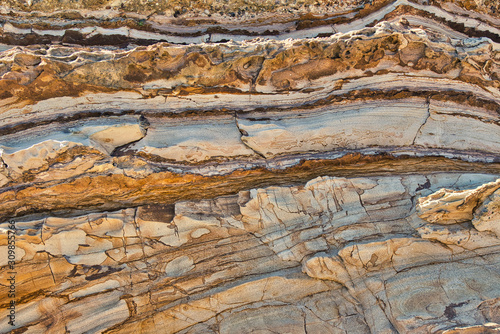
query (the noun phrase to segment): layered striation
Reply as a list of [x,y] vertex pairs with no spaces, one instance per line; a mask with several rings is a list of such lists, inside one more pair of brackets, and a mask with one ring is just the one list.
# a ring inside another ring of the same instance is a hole
[[[166,329],[170,332],[189,333],[244,333],[260,330],[300,333],[336,333],[340,331],[358,333],[428,333],[455,327],[496,322],[500,273],[497,266],[500,247],[497,213],[500,184],[498,175],[461,173],[424,173],[417,175],[342,178],[338,177],[319,177],[297,186],[275,186],[241,191],[234,195],[196,201],[184,201],[171,204],[162,202],[115,211],[95,212],[69,217],[50,216],[18,219],[18,284],[16,288],[22,301],[17,313],[18,327],[30,332],[56,333],[66,330],[77,332],[137,333]],[[2,266],[6,266],[8,258],[1,258]],[[2,329],[7,327],[6,320],[2,320]]]
[[[370,1],[200,2],[188,9],[183,2],[91,1],[80,4],[32,0],[0,4],[0,150],[0,332],[64,333],[494,333],[500,330],[499,300],[500,200],[500,21],[497,3],[490,1]],[[9,264],[8,232],[12,219],[16,226],[16,322],[9,325]]]

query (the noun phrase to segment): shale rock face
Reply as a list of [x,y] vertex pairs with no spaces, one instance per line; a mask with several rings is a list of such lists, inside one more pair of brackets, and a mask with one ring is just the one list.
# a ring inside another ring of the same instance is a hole
[[205,1],[190,5],[181,1],[29,1],[2,1],[0,15],[0,333],[497,333],[500,329],[500,10],[496,1],[258,1]]

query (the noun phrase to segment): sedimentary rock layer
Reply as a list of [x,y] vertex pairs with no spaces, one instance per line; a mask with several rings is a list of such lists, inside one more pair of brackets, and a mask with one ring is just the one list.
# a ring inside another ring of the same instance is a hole
[[227,1],[223,4],[211,1],[188,3],[140,1],[122,1],[87,3],[83,5],[69,1],[14,1],[8,6],[0,7],[2,21],[0,42],[12,45],[25,45],[57,42],[87,45],[105,45],[124,46],[132,44],[144,45],[163,41],[182,44],[244,40],[259,37],[277,39],[323,37],[339,32],[344,33],[373,25],[381,21],[389,21],[404,14],[406,24],[418,26],[423,24],[436,33],[452,34],[456,37],[488,37],[498,42],[500,38],[499,21],[500,5],[493,0],[477,1],[420,1],[405,0],[299,1],[292,4],[288,1],[279,3],[274,1]]
[[[496,333],[500,328],[500,214],[500,21],[498,3],[487,0],[463,1],[366,1],[198,2],[189,9],[183,1],[7,1],[0,3],[0,133],[0,333],[42,333]],[[15,262],[9,262],[9,230],[16,226]],[[15,297],[11,296],[11,271],[15,270]],[[15,323],[10,319],[12,299],[15,303]]]
[[[498,44],[482,39],[469,39],[467,44],[432,39],[422,31],[408,29],[399,24],[380,23],[377,27],[323,39],[280,42],[269,41],[222,45],[184,46],[155,45],[130,51],[87,50],[75,47],[50,47],[41,54],[23,48],[4,52],[4,75],[0,85],[5,88],[0,131],[4,136],[5,183],[45,164],[70,149],[77,153],[83,149],[107,156],[131,155],[176,171],[181,170],[186,164],[215,161],[233,161],[200,173],[227,173],[239,168],[247,169],[265,164],[271,167],[278,156],[281,165],[290,166],[302,159],[337,158],[348,153],[458,157],[470,161],[496,162],[498,153]],[[30,151],[48,152],[38,160],[25,163]]]
[[[17,312],[18,327],[29,331],[57,333],[64,329],[79,333],[86,332],[134,333],[168,328],[168,332],[193,333],[229,333],[261,330],[300,333],[334,333],[340,330],[356,333],[411,332],[431,332],[461,325],[496,321],[500,273],[496,264],[500,245],[496,223],[487,210],[478,209],[478,204],[491,208],[498,205],[500,182],[491,174],[424,173],[419,175],[344,178],[320,177],[298,186],[259,188],[209,200],[151,204],[117,211],[99,212],[65,218],[53,216],[29,220],[19,219],[16,223],[19,230],[17,291],[22,302]],[[463,218],[452,220],[442,212],[456,215],[456,205],[465,206]],[[2,257],[2,266],[6,267],[7,259]],[[1,319],[6,319],[3,304]],[[437,191],[442,187],[458,189]]]

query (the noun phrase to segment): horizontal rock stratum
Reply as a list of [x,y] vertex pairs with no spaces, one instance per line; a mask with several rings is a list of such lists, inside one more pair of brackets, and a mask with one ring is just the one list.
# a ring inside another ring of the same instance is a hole
[[0,6],[0,333],[321,333],[499,333],[500,323],[500,6],[492,0],[302,1],[168,1],[5,1]]

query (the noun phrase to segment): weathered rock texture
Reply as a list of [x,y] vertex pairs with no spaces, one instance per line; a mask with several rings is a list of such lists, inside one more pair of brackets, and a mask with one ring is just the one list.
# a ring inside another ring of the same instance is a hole
[[[500,20],[497,1],[366,1],[198,2],[189,9],[184,1],[29,1],[2,1],[0,11],[0,137],[0,333],[497,333],[500,329]],[[8,231],[13,219],[16,226],[15,298],[11,297]],[[14,326],[9,321],[11,299],[16,302]]]

